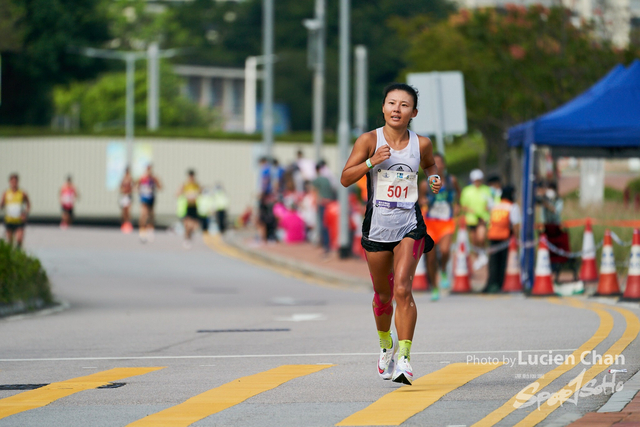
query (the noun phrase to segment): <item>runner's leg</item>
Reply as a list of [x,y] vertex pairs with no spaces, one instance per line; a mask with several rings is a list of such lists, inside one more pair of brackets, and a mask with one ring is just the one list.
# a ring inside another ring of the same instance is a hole
[[377,330],[384,332],[390,331],[393,312],[393,264],[394,254],[389,251],[381,251],[379,252],[366,252],[366,257],[373,284],[374,292],[373,309]]
[[23,241],[24,237],[24,225],[23,227],[19,227],[15,232],[16,242],[16,246],[19,248],[23,247],[22,246]]
[[424,238],[417,241],[411,238],[405,238],[394,248],[394,293],[396,301],[396,315],[395,322],[399,340],[412,340],[417,318],[417,311],[412,293],[412,283],[418,263],[424,249]]

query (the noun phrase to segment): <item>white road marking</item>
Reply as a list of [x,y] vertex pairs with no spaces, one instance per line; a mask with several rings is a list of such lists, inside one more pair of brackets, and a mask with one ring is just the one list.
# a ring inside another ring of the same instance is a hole
[[[102,357],[72,357],[48,358],[0,359],[0,362],[34,362],[57,361],[87,361],[110,360],[137,360],[202,359],[265,358],[317,357],[335,357],[368,356],[378,356],[378,353],[304,353],[302,354],[272,354],[234,355],[196,355],[174,356],[124,356]],[[489,354],[517,353],[558,352],[572,352],[577,349],[544,349],[540,350],[514,350],[476,351],[472,350],[466,351],[424,352],[412,352],[412,355],[446,355]]]
[[318,313],[298,313],[293,315],[289,317],[279,317],[274,320],[279,321],[289,321],[296,322],[305,321],[326,320],[325,315]]

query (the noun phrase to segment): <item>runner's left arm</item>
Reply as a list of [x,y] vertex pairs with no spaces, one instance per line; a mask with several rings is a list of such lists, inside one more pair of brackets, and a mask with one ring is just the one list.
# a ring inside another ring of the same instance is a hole
[[420,164],[426,175],[431,189],[434,194],[438,193],[442,185],[441,178],[437,177],[429,178],[431,176],[439,174],[433,155],[433,149],[431,140],[427,137],[419,136],[420,150],[421,159]]
[[26,221],[28,215],[30,211],[31,206],[30,204],[30,200],[27,193],[25,192],[23,192],[23,202],[25,206],[25,210],[23,211],[22,216],[23,221]]

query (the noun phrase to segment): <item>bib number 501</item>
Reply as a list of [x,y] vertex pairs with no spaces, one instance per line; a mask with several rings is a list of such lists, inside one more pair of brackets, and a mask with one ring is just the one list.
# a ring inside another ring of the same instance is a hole
[[404,198],[407,198],[408,194],[408,187],[390,185],[387,190],[387,197],[392,198],[401,198],[404,190]]

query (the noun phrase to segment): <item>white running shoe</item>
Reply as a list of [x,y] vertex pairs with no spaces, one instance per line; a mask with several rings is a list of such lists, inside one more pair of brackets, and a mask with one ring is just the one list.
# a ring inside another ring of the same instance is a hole
[[407,357],[405,356],[399,358],[396,364],[392,380],[394,382],[400,383],[408,385],[412,385],[413,375],[412,368]]
[[394,356],[397,350],[397,344],[395,336],[391,331],[392,349],[385,349],[381,348],[380,353],[378,364],[378,371],[379,375],[382,379],[387,380],[391,379],[393,374],[395,365]]

